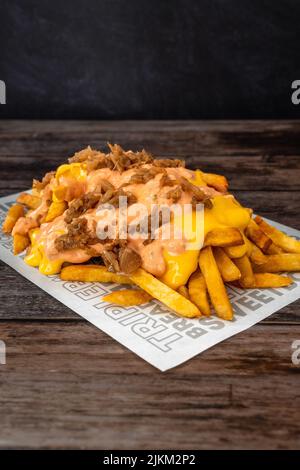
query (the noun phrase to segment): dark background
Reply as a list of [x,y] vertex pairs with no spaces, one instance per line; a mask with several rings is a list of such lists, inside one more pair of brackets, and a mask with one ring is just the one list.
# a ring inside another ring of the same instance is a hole
[[300,0],[102,0],[18,1],[0,0],[0,78],[7,83],[7,104],[0,106],[0,118],[37,118],[172,119],[211,118],[215,119],[248,118],[299,118],[300,107],[291,103],[291,82],[300,78]]

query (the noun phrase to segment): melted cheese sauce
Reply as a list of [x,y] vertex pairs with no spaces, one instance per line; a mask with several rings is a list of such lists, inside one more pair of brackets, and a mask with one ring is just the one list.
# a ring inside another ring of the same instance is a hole
[[[169,224],[157,230],[157,239],[146,245],[142,236],[128,236],[128,245],[140,254],[143,268],[154,275],[160,278],[167,284],[174,288],[184,285],[192,272],[196,270],[198,261],[199,251],[202,246],[205,235],[214,228],[220,228],[228,226],[239,228],[242,232],[250,220],[249,211],[239,205],[232,195],[223,195],[212,188],[207,186],[202,179],[200,171],[193,171],[179,167],[179,168],[166,168],[167,174],[174,178],[183,176],[198,186],[208,195],[212,198],[213,208],[205,209],[201,230],[197,236],[196,249],[188,249],[189,242],[194,241],[195,235],[187,235],[183,236],[180,228],[184,218],[191,218],[191,222],[195,223],[195,212],[177,217]],[[31,233],[32,247],[25,260],[30,266],[38,266],[41,272],[48,275],[59,272],[64,262],[79,263],[87,261],[92,256],[82,249],[75,249],[58,252],[55,247],[55,239],[67,230],[63,215],[48,223],[44,223],[36,230],[37,220],[47,212],[46,200],[50,196],[44,191],[42,195],[42,205],[27,217],[19,219],[14,229],[14,233]],[[46,191],[51,191],[53,200],[58,201],[65,200],[70,201],[88,192],[98,191],[102,180],[109,181],[116,189],[128,182],[136,170],[132,169],[121,173],[106,168],[93,171],[87,175],[84,164],[75,163],[60,166]],[[137,199],[137,204],[130,205],[127,211],[129,221],[137,223],[142,219],[141,215],[135,214],[134,210],[139,203],[145,205],[147,214],[151,213],[153,204],[171,206],[171,201],[166,198],[166,194],[172,187],[160,187],[161,173],[144,184],[130,184],[123,189],[135,195]],[[107,213],[105,214],[95,208],[86,212],[82,217],[86,218],[90,227],[96,223],[111,224]],[[191,202],[191,193],[183,192],[177,203],[183,205]],[[171,234],[168,239],[162,239],[161,233],[164,227],[170,230]],[[103,245],[99,243],[92,247],[99,256],[103,249]],[[119,212],[116,208],[116,230],[118,235]],[[178,239],[174,234],[179,231],[181,235]],[[151,166],[145,165],[145,169]]]

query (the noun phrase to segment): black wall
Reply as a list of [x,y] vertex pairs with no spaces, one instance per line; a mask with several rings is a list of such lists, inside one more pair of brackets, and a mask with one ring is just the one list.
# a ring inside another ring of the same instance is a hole
[[215,118],[300,118],[300,108],[291,103],[291,82],[300,78],[300,0],[85,0],[50,0],[46,1],[20,0],[0,0],[0,78],[7,83],[7,105],[0,105],[0,117],[19,118]]

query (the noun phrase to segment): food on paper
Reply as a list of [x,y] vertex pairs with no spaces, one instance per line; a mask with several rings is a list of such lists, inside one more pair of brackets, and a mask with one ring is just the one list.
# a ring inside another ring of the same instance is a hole
[[67,281],[98,282],[134,285],[132,289],[122,289],[106,296],[103,300],[123,306],[139,305],[156,298],[180,316],[188,318],[207,316],[214,312],[222,319],[231,320],[234,313],[225,287],[232,284],[241,288],[268,288],[289,286],[293,279],[280,273],[288,271],[300,271],[300,242],[274,228],[259,216],[254,217],[251,209],[242,207],[229,191],[225,176],[186,169],[182,160],[154,158],[144,150],[139,152],[125,151],[118,145],[109,145],[109,152],[105,154],[89,147],[77,153],[54,171],[47,173],[41,181],[33,180],[32,193],[22,193],[8,211],[2,230],[13,237],[13,249],[16,256],[26,250],[24,262],[46,275],[60,274],[61,279]]

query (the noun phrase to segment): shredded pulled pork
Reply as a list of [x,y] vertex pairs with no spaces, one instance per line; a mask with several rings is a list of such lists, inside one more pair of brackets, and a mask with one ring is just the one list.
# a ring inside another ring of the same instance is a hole
[[92,233],[88,229],[87,223],[87,219],[83,217],[73,220],[67,227],[67,233],[60,236],[55,240],[55,246],[58,251],[63,251],[72,249],[77,248],[85,249],[89,245],[93,245],[99,242],[99,239]]
[[71,223],[73,219],[77,218],[89,209],[95,207],[101,198],[101,194],[97,193],[87,193],[81,197],[72,201],[69,206],[65,214],[64,220],[67,224]]
[[171,199],[173,203],[176,203],[180,198],[182,194],[182,190],[180,186],[178,186],[168,191],[166,195],[167,199]]
[[153,157],[143,149],[143,150],[139,152],[125,151],[120,145],[107,143],[111,153],[106,154],[92,149],[90,146],[75,154],[73,157],[69,158],[69,163],[80,162],[86,162],[88,172],[102,168],[108,168],[122,172],[131,168],[138,167],[145,164],[153,162]]
[[212,203],[210,198],[201,188],[196,186],[184,177],[180,177],[180,183],[183,190],[184,191],[190,192],[192,195],[192,200],[191,202],[194,207],[197,203],[203,203],[207,208],[211,208],[212,207]]
[[103,189],[107,188],[104,193],[105,194],[91,192],[84,195],[74,200],[70,203],[69,207],[66,212],[64,219],[67,224],[71,223],[73,219],[80,217],[82,215],[88,210],[95,207],[99,204],[109,204],[117,208],[119,204],[119,197],[123,196],[127,198],[127,205],[130,205],[136,202],[136,198],[131,192],[126,192],[122,189],[114,190],[116,189],[109,189],[114,187],[109,182],[105,182]]
[[51,172],[46,173],[42,179],[42,181],[36,180],[38,179],[33,179],[32,188],[38,190],[36,191],[40,191],[43,189],[49,184],[51,180],[55,175],[55,171],[51,171]]

